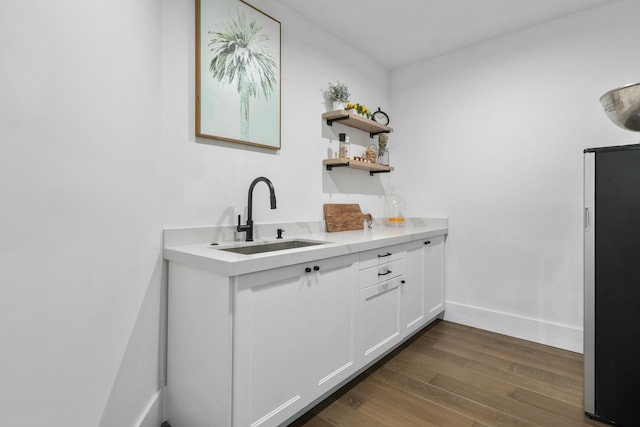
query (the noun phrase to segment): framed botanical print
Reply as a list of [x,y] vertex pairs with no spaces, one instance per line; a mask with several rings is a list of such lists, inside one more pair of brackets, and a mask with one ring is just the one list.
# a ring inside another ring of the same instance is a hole
[[278,150],[281,144],[281,23],[242,0],[196,0],[196,136]]

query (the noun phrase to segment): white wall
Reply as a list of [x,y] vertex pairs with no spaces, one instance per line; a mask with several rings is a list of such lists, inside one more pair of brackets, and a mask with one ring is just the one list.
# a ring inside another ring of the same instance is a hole
[[391,89],[396,131],[391,144],[403,193],[409,198],[409,214],[450,217],[450,232],[447,243],[447,319],[582,352],[582,150],[586,147],[638,143],[638,135],[618,128],[607,120],[598,99],[607,90],[639,80],[640,56],[636,55],[640,31],[637,21],[640,5],[633,1],[618,1],[392,72]]
[[[26,2],[13,0],[0,2],[0,169],[0,336],[0,424],[7,426],[132,426],[159,387],[161,240],[160,192],[158,186],[160,95],[159,6],[155,0],[129,1],[74,0]],[[129,368],[134,352],[138,359],[134,369]],[[127,391],[124,397],[113,395],[115,389]]]
[[195,85],[194,2],[163,0],[163,7],[163,72],[162,107],[163,208],[165,227],[220,225],[235,224],[239,213],[245,221],[248,188],[253,179],[264,175],[274,183],[277,199],[277,210],[270,210],[267,186],[261,184],[255,188],[253,216],[256,223],[323,220],[322,203],[345,202],[361,203],[364,211],[382,213],[383,184],[389,177],[370,177],[366,172],[347,170],[324,171],[321,163],[329,150],[337,150],[338,132],[348,132],[352,141],[365,145],[370,143],[368,135],[339,124],[329,127],[322,123],[321,114],[326,111],[322,92],[330,81],[340,80],[349,86],[353,100],[372,106],[389,104],[388,73],[370,59],[345,46],[343,42],[319,30],[315,26],[284,6],[267,1],[252,1],[253,5],[282,22],[282,149],[277,151],[195,137]]
[[[382,178],[352,171],[325,172],[320,164],[344,127],[327,128],[319,117],[325,109],[321,92],[330,80],[348,83],[356,100],[372,106],[389,104],[388,73],[372,62],[284,8],[267,1],[252,2],[282,21],[282,151],[274,151],[194,139],[194,1],[65,0],[58,2],[9,0],[0,3],[0,181],[0,338],[0,425],[17,426],[159,426],[163,414],[165,291],[161,239],[163,227],[233,224],[238,213],[245,214],[248,183],[261,174],[273,179],[279,208],[270,212],[265,188],[256,188],[254,214],[256,222],[321,220],[323,202],[348,200],[362,203],[367,211],[381,211]],[[367,138],[353,136],[355,142],[369,143]]]

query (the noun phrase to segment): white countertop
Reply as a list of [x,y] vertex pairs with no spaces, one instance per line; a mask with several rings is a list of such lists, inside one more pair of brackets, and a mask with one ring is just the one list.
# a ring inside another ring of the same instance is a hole
[[[244,242],[237,240],[245,234],[237,234],[231,226],[164,229],[164,247],[163,256],[167,260],[203,269],[226,276],[233,276],[327,258],[355,253],[391,245],[405,243],[448,233],[448,219],[408,218],[405,227],[389,227],[382,225],[376,225],[371,229],[327,233],[324,229],[324,222],[274,224],[254,225],[255,242]],[[225,247],[242,245],[284,241],[294,239],[328,242],[326,244],[248,255],[218,250]],[[278,227],[285,229],[284,239],[280,240],[275,239],[275,231]]]

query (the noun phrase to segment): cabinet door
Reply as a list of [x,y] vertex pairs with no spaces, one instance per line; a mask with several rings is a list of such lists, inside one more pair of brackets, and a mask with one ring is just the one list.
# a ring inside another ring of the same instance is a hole
[[356,364],[355,339],[355,300],[357,292],[356,283],[357,255],[326,259],[312,265],[313,272],[308,276],[309,295],[308,300],[309,331],[308,335],[309,369],[311,376],[312,395],[317,396],[333,387],[355,372]]
[[401,341],[401,294],[400,289],[403,276],[370,286],[360,291],[360,334],[360,354],[363,365],[371,362]]
[[425,290],[425,297],[426,315],[428,322],[444,311],[445,307],[444,261],[444,235],[431,237],[427,240],[428,244],[425,245],[424,260]]
[[406,250],[405,275],[405,282],[402,287],[403,315],[403,332],[405,335],[414,332],[426,323],[425,311],[426,295],[425,288],[425,282],[423,272],[423,265],[425,245],[422,241],[413,243],[407,245]]
[[234,340],[234,385],[233,414],[235,426],[277,426],[309,403],[306,373],[308,368],[304,343],[308,338],[305,318],[306,278],[303,266],[297,265],[241,276],[236,279],[236,288]]

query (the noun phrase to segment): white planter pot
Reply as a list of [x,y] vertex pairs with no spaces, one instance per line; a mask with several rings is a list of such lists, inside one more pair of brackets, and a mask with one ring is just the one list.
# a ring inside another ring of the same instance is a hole
[[333,110],[343,110],[345,106],[345,103],[343,102],[337,101],[333,101]]

